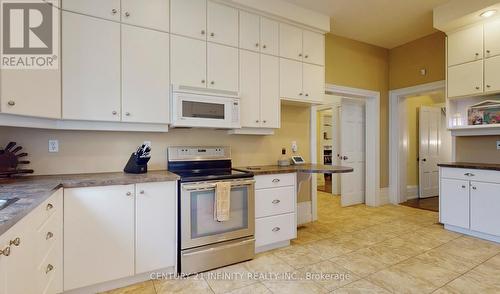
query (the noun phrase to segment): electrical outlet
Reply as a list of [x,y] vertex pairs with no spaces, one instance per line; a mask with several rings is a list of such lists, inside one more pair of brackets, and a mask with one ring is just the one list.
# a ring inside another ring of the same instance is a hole
[[496,144],[497,150],[500,150],[500,141],[497,141]]
[[49,140],[48,143],[48,151],[51,153],[55,153],[59,152],[59,141],[57,140]]
[[296,141],[292,141],[291,148],[292,152],[295,153],[298,151],[298,146]]

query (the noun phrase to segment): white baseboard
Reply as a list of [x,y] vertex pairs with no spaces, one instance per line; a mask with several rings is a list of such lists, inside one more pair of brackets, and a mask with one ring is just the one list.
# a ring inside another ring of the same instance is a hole
[[416,185],[412,186],[407,186],[407,195],[406,199],[408,200],[413,199],[417,199],[418,197],[418,186]]
[[311,201],[307,201],[305,202],[301,202],[297,204],[297,225],[299,225],[312,222],[312,205]]
[[379,195],[379,205],[384,205],[390,203],[389,194],[389,187],[383,187],[385,188],[380,188]]

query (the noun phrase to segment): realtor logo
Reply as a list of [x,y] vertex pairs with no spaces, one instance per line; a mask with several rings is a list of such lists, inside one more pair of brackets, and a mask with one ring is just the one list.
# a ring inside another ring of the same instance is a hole
[[1,13],[2,19],[1,24],[2,40],[0,62],[3,69],[58,69],[58,37],[59,9],[54,5],[55,0],[0,0],[1,6]]

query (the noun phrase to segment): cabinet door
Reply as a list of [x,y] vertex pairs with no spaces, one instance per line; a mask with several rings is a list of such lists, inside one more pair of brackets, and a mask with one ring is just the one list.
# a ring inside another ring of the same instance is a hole
[[235,47],[238,46],[238,10],[234,8],[217,3],[209,1],[208,4],[207,20],[208,36],[208,40],[210,41]]
[[484,49],[485,53],[484,53],[486,58],[498,55],[500,55],[500,20],[496,20],[484,24]]
[[500,213],[499,215],[500,207],[500,184],[477,182],[471,182],[470,207],[470,213],[471,217],[470,222],[470,229],[476,231],[497,236],[500,236]]
[[123,185],[121,186],[112,186],[85,188],[65,189],[64,194],[64,285],[65,291],[134,275],[134,185]]
[[313,63],[313,64],[324,65],[325,52],[324,35],[318,33],[307,31],[303,31],[303,52],[304,62]]
[[84,0],[86,1],[78,0],[62,0],[62,8],[65,10],[89,15],[97,17],[116,21],[120,21],[120,0]]
[[280,26],[279,37],[280,41],[279,44],[279,48],[280,56],[283,57],[297,60],[302,61],[302,52],[303,54],[302,47],[303,43],[302,36],[302,30],[296,27],[281,23]]
[[239,47],[245,49],[253,51],[259,52],[262,44],[260,44],[260,16],[250,13],[244,11],[240,11],[239,22],[240,38],[239,43]]
[[299,99],[303,99],[302,82],[302,74],[303,70],[301,62],[280,58],[280,97],[284,98]]
[[209,83],[207,87],[214,89],[233,91],[238,91],[238,49],[226,46],[210,43],[208,43],[207,54],[208,59],[207,66],[207,75]]
[[165,31],[169,31],[169,0],[148,0],[144,1],[130,0],[121,0],[122,20],[124,23]]
[[177,210],[176,202],[177,192],[177,186],[175,181],[171,182],[157,183],[145,183],[136,185],[136,247],[135,274],[145,273],[150,271],[168,268],[176,266],[176,230],[177,218],[176,214]]
[[261,55],[260,85],[261,109],[261,113],[262,127],[267,128],[280,128],[280,115],[281,109],[279,79],[279,58],[274,56],[265,55]]
[[169,70],[169,35],[165,33],[126,25],[122,25],[122,120],[128,122],[155,123],[169,123],[169,87],[170,83]]
[[468,62],[477,60],[483,58],[483,25],[478,25],[467,29],[459,31],[449,34],[447,38],[448,46],[448,66],[450,66]]
[[202,40],[206,40],[206,36],[207,4],[207,0],[170,0],[170,11],[171,9],[170,18],[171,23],[170,25],[170,29],[172,33],[183,35]]
[[206,87],[206,61],[207,63],[206,54],[207,54],[206,50],[206,42],[173,35],[171,37],[171,78],[172,84],[179,85],[201,87]]
[[261,107],[260,100],[260,54],[244,50],[240,50],[240,56],[239,60],[240,64],[239,68],[240,76],[240,108],[241,106],[240,118],[242,127],[260,127],[260,111]]
[[325,91],[325,84],[324,67],[322,66],[315,65],[304,63],[303,66],[303,86],[304,98],[302,99],[313,101],[322,101],[324,97]]
[[62,52],[63,60],[62,64],[63,102],[63,118],[67,119],[113,121],[120,121],[120,78],[121,74],[120,67],[120,24],[69,12],[63,12],[62,40]]
[[3,69],[1,72],[1,109],[3,113],[40,117],[57,118],[61,118],[61,73],[59,69],[49,70],[13,70]]
[[495,92],[500,91],[500,56],[496,56],[491,58],[485,59],[484,64],[484,75],[485,92]]
[[441,223],[469,229],[469,181],[441,178],[440,195],[440,219]]
[[473,62],[454,66],[448,68],[448,97],[453,97],[469,95],[475,94],[479,94],[483,92],[483,60]]
[[260,24],[261,48],[261,52],[267,54],[278,56],[279,52],[279,23],[275,21],[268,19],[264,17],[261,17]]

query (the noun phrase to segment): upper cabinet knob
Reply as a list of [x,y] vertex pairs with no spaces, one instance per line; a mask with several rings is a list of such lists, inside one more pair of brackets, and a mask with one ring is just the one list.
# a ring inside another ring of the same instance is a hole
[[262,47],[265,49],[268,47],[264,44]]
[[306,55],[303,57],[307,58],[310,56]]
[[215,81],[211,81],[210,84],[213,85],[215,84]]
[[10,106],[14,106],[15,105],[15,101],[11,100],[9,101],[8,102],[9,107]]
[[113,116],[114,115],[117,115],[117,111],[112,111]]
[[491,85],[486,85],[487,88],[491,88]]
[[125,12],[125,16],[128,17],[130,17],[130,13],[129,12]]
[[490,50],[486,50],[486,54],[487,52],[488,54],[492,52]]
[[213,37],[215,36],[215,33],[211,32],[213,33],[210,33],[210,36]]
[[298,53],[300,54],[297,56],[302,57],[302,53]]
[[141,195],[145,194],[145,192],[146,191],[142,190],[139,192]]
[[112,9],[111,12],[113,15],[117,13],[118,12],[117,9]]
[[125,114],[126,116],[130,116],[132,114],[130,112],[126,112]]
[[130,192],[126,192],[126,196],[131,196],[133,194]]
[[50,203],[48,203],[46,207],[47,212],[48,211],[52,209],[53,207],[54,206]]
[[478,90],[481,88],[478,86],[476,86],[475,89]]
[[201,30],[201,35],[205,35],[205,30]]
[[259,47],[259,43],[256,43],[255,46],[258,47]]
[[201,83],[204,84],[205,82],[205,80],[201,80]]

